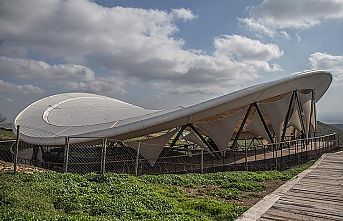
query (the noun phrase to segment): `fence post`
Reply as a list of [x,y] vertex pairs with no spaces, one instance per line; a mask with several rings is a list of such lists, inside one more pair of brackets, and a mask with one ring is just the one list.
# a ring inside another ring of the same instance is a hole
[[222,171],[224,171],[225,159],[225,151],[223,151],[222,154]]
[[138,176],[138,170],[139,158],[140,150],[141,142],[139,141],[138,145],[136,158],[135,169],[135,175]]
[[106,162],[106,158],[107,142],[107,138],[104,138],[103,141],[102,149],[101,162],[101,175],[104,175],[106,169],[105,168]]
[[63,172],[66,173],[67,173],[68,169],[69,149],[69,137],[66,137],[65,140],[64,158],[63,168]]
[[340,150],[341,148],[342,150],[341,146],[340,139],[340,134],[337,134],[337,144]]
[[15,151],[14,166],[14,173],[18,172],[17,171],[17,164],[18,158],[19,142],[19,135],[20,125],[17,125],[16,138],[16,147]]
[[[298,139],[297,150],[297,156],[296,154],[297,158],[297,163],[299,166],[300,162],[300,151],[302,151],[302,142],[303,144],[302,137],[299,141]],[[300,144],[299,143],[300,140]],[[300,145],[300,147],[298,146]]]
[[278,170],[278,152],[280,143],[278,144],[276,144],[275,149],[275,169]]
[[313,148],[313,138],[311,138],[310,143],[310,149],[312,152]]
[[305,152],[306,160],[308,160],[308,145],[310,144],[309,140],[310,141],[308,137],[306,138],[304,139],[306,139],[305,146]]
[[204,155],[203,147],[201,150],[201,174],[203,174],[204,166],[203,162],[204,164],[204,158],[203,153]]
[[273,149],[273,153],[272,157],[275,158],[275,145],[277,144],[273,144],[272,147]]
[[247,160],[248,156],[248,151],[246,139],[245,137],[245,165],[247,172],[248,170],[248,158]]
[[266,155],[265,146],[266,145],[262,144],[264,157],[264,160],[266,160]]
[[322,143],[323,145],[322,141],[322,137],[320,135],[319,140],[319,152],[321,156],[323,150],[322,149]]
[[339,132],[337,135],[336,148],[338,147],[340,150],[340,142],[339,137],[340,139],[339,134]]
[[312,149],[316,150],[313,152],[316,153],[317,147],[317,140],[316,142],[317,138],[315,137],[313,138],[313,142],[314,148]]

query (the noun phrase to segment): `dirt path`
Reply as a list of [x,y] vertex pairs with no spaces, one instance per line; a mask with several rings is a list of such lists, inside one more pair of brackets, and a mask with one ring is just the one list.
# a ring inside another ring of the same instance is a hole
[[[36,167],[27,165],[17,165],[17,172],[22,173],[28,173],[41,172],[48,171],[45,169]],[[13,172],[14,167],[13,163],[6,162],[2,161],[0,161],[0,172]]]

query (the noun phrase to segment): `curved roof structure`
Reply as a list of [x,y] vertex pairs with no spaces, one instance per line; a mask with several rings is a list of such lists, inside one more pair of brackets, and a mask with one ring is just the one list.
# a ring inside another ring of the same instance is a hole
[[[311,127],[315,127],[315,110],[312,104],[318,101],[327,90],[332,80],[331,74],[325,71],[308,71],[301,73],[297,73],[282,79],[261,84],[251,87],[191,106],[165,110],[149,110],[108,97],[86,93],[72,93],[60,94],[44,98],[28,106],[16,118],[14,124],[20,126],[20,139],[26,142],[38,145],[60,145],[65,143],[65,137],[75,136],[82,137],[111,137],[122,140],[180,127],[191,123],[195,127],[199,129],[200,133],[210,137],[217,145],[221,149],[225,148],[229,140],[236,134],[241,131],[263,137],[271,142],[270,132],[275,140],[280,140],[285,123],[291,125],[296,129],[309,131]],[[199,143],[199,140],[190,129],[186,139]],[[300,93],[294,95],[295,91]],[[269,133],[266,128],[270,129]]]

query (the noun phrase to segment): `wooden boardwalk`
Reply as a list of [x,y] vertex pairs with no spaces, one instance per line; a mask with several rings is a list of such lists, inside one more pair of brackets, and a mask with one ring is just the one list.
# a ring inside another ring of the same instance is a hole
[[297,178],[286,183],[268,197],[268,196],[255,205],[239,218],[237,220],[258,220],[263,221],[278,220],[282,221],[291,220],[326,220],[338,220],[343,221],[343,151],[335,153],[325,154],[309,169],[300,174]]

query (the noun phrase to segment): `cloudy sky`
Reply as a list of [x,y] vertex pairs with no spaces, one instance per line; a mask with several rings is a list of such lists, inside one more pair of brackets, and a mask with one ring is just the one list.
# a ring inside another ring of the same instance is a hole
[[151,109],[167,108],[199,102],[258,83],[280,78],[295,72],[311,69],[327,69],[334,75],[334,83],[318,105],[320,120],[330,123],[343,123],[343,103],[340,99],[343,94],[343,0],[303,0],[291,1],[287,0],[263,1],[170,1],[152,0],[148,1],[80,0],[1,0],[0,5],[0,112],[11,121],[25,107],[34,101],[49,95],[68,92],[89,92],[109,96]]

